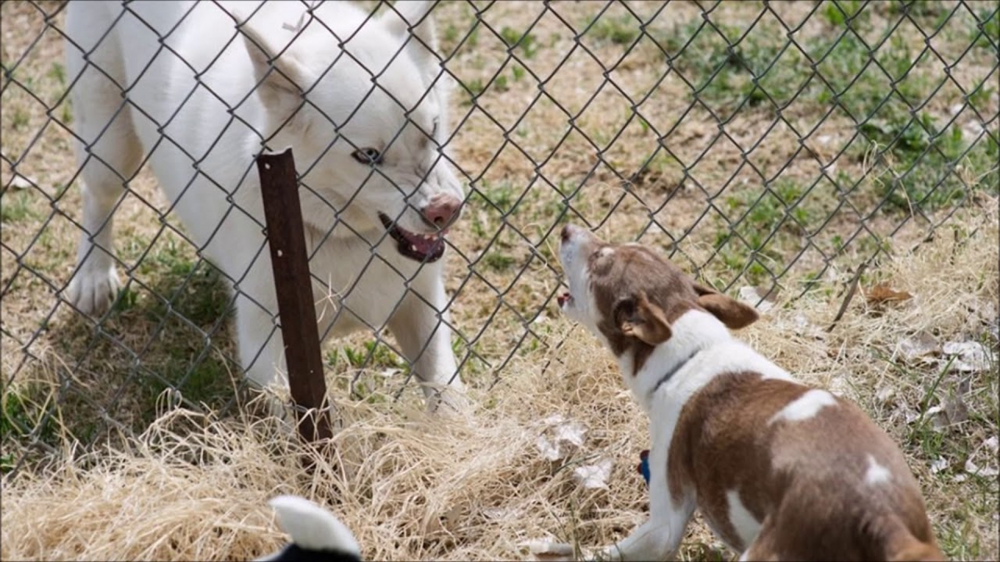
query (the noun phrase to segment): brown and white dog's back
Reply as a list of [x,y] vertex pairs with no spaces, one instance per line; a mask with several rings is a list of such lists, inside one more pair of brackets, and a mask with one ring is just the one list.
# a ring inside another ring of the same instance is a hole
[[682,498],[685,489],[694,490],[702,514],[715,533],[751,560],[913,560],[940,559],[918,487],[903,458],[891,440],[854,405],[823,391],[780,379],[765,379],[757,372],[739,372],[718,376],[694,395],[683,408],[671,442],[668,464],[668,487],[673,498]]
[[916,483],[895,443],[856,406],[823,390],[808,387],[731,335],[729,329],[739,329],[757,320],[755,309],[698,284],[658,254],[638,244],[613,245],[602,242],[587,230],[566,226],[560,254],[571,292],[559,298],[561,310],[593,332],[617,357],[624,381],[650,417],[650,519],[624,540],[603,550],[602,557],[629,560],[665,559],[675,553],[696,506],[715,533],[747,560],[942,560]]

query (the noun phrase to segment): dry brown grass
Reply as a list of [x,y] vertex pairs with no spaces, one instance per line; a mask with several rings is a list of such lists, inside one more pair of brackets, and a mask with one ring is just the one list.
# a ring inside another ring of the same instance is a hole
[[[299,493],[327,504],[356,532],[368,559],[522,559],[521,542],[553,537],[592,546],[623,537],[645,517],[646,491],[634,468],[638,451],[648,446],[645,419],[629,398],[609,357],[585,331],[553,319],[557,335],[568,335],[562,349],[516,360],[499,386],[473,395],[482,406],[469,420],[431,421],[408,405],[384,406],[338,400],[343,427],[336,437],[334,459],[315,457],[319,468],[310,476],[299,466],[300,449],[267,420],[213,419],[182,410],[168,411],[124,451],[102,449],[76,459],[70,453],[44,471],[23,474],[3,484],[2,559],[244,559],[274,549],[282,541],[265,501],[276,493]],[[936,528],[952,556],[993,560],[998,554],[995,541],[996,480],[971,476],[960,482],[963,449],[979,466],[996,466],[995,454],[978,447],[986,437],[997,435],[997,378],[990,372],[972,374],[965,399],[971,415],[959,424],[921,434],[905,418],[919,409],[937,371],[915,368],[900,374],[888,358],[900,340],[923,328],[943,340],[968,338],[995,320],[973,315],[1000,296],[994,251],[998,235],[996,213],[984,217],[976,238],[955,241],[946,236],[877,270],[880,279],[916,295],[912,300],[876,313],[861,299],[855,300],[838,326],[818,339],[802,331],[795,318],[803,314],[813,327],[825,325],[835,314],[841,300],[812,295],[790,307],[777,306],[742,336],[809,383],[828,385],[858,401],[901,443],[923,487]],[[561,462],[543,460],[535,442],[545,429],[540,421],[556,413],[588,427],[586,443]],[[585,490],[572,479],[572,467],[610,457],[615,465],[607,490]],[[684,559],[703,559],[717,544],[697,525],[685,540]],[[950,372],[927,405],[946,400],[963,377]],[[928,468],[936,453],[947,457],[953,468],[932,475]],[[880,402],[872,391],[887,384],[897,391],[890,401]],[[923,448],[934,434],[946,441],[938,452]],[[948,262],[948,284],[939,282],[937,272]]]
[[[67,127],[72,124],[59,34],[41,16],[56,11],[56,2],[0,4],[3,76],[0,259],[0,366],[3,376],[1,469],[27,457],[25,468],[3,482],[3,558],[238,558],[262,553],[280,540],[264,501],[276,492],[302,493],[332,503],[374,558],[516,558],[518,541],[552,535],[591,546],[625,535],[641,518],[645,493],[632,465],[646,432],[604,352],[555,314],[549,301],[561,282],[554,256],[558,220],[586,221],[611,240],[637,239],[670,250],[680,265],[721,286],[779,286],[781,306],[745,335],[784,367],[852,396],[902,443],[921,482],[947,552],[955,557],[996,558],[996,481],[963,474],[964,462],[997,466],[983,442],[997,435],[996,371],[938,377],[940,367],[906,365],[893,353],[899,340],[924,330],[944,341],[982,338],[995,323],[997,290],[996,141],[978,135],[976,111],[988,121],[998,113],[996,55],[983,40],[975,42],[972,16],[962,7],[929,42],[934,50],[920,57],[924,35],[956,2],[923,3],[878,51],[878,62],[892,72],[901,61],[915,68],[897,83],[898,93],[876,112],[863,142],[845,109],[836,109],[815,79],[795,98],[807,64],[784,53],[762,84],[782,107],[780,120],[768,101],[758,99],[733,112],[749,91],[747,74],[731,61],[694,97],[691,92],[726,58],[719,35],[705,28],[681,51],[702,19],[699,5],[685,2],[628,4],[649,25],[641,39],[624,5],[612,4],[578,43],[574,39],[605,4],[496,2],[476,20],[473,5],[446,2],[434,10],[449,71],[479,95],[474,102],[459,85],[453,110],[455,156],[474,193],[447,258],[460,357],[473,354],[462,372],[481,408],[469,424],[426,423],[418,412],[419,394],[396,373],[400,360],[366,333],[328,344],[328,382],[348,423],[338,438],[339,467],[308,478],[298,467],[295,449],[268,424],[226,409],[241,378],[235,365],[226,287],[184,240],[147,170],[139,175],[117,212],[116,249],[132,284],[98,331],[56,297],[72,274],[80,203]],[[580,490],[567,470],[541,459],[534,446],[539,421],[556,412],[587,424],[590,438],[571,462],[604,455],[616,460],[609,491]],[[881,245],[901,256],[864,275],[863,287],[885,279],[917,297],[889,311],[867,310],[860,294],[836,328],[819,340],[802,331],[801,317],[823,328],[833,318],[856,265]],[[772,3],[736,49],[752,66],[775,57],[784,32],[812,12],[811,3]],[[841,99],[848,111],[871,111],[890,88],[889,80],[870,65]],[[762,12],[759,2],[726,2],[711,8],[710,19],[733,41]],[[815,58],[839,27],[825,3],[796,32],[795,41]],[[857,45],[842,43],[817,68],[838,89],[859,63]],[[899,15],[892,3],[873,3],[858,21],[859,34],[872,43]],[[969,419],[935,429],[927,409],[954,401],[963,395]],[[909,104],[930,97],[918,112],[944,133],[933,138],[901,120]],[[33,443],[64,450],[74,440],[105,443],[91,454],[56,460]],[[687,558],[709,559],[713,541],[698,527],[687,542]],[[173,386],[199,414],[172,411],[160,393]],[[932,243],[911,256],[907,251],[956,208]],[[953,159],[958,176],[921,202]],[[510,61],[501,35],[515,39],[529,32]],[[13,165],[36,186],[12,190]],[[951,112],[964,94],[976,93],[951,125]],[[905,138],[880,158],[872,157],[896,133]],[[674,70],[663,79],[663,47],[671,53]],[[927,466],[940,458],[949,468],[932,474]],[[954,187],[969,196],[962,202],[948,194]],[[643,119],[631,117],[632,97]]]

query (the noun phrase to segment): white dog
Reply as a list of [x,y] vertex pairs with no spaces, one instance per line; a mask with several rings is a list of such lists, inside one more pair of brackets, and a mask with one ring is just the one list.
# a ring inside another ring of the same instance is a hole
[[147,161],[200,253],[221,269],[235,287],[240,361],[252,380],[262,386],[284,382],[282,337],[273,320],[277,311],[270,256],[265,244],[263,211],[254,157],[265,146],[276,151],[292,146],[303,185],[301,197],[312,274],[326,283],[313,282],[321,334],[343,335],[356,330],[389,328],[422,384],[429,406],[461,400],[462,390],[450,341],[441,259],[447,227],[458,217],[465,194],[442,153],[448,130],[446,90],[437,59],[434,27],[426,2],[400,2],[374,17],[344,2],[327,2],[308,12],[305,2],[170,2],[72,2],[68,8],[66,54],[72,87],[78,153],[83,172],[83,233],[68,298],[82,312],[97,315],[108,308],[119,285],[112,248],[112,215],[124,186]]

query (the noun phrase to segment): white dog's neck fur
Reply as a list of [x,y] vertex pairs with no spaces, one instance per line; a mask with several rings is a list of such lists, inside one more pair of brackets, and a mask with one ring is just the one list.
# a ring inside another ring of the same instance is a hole
[[673,337],[655,348],[641,369],[633,376],[633,354],[631,350],[621,355],[618,360],[623,379],[636,401],[649,414],[653,393],[683,372],[685,364],[695,356],[705,352],[710,353],[709,348],[736,341],[724,324],[711,314],[698,310],[690,310],[678,318],[673,324]]

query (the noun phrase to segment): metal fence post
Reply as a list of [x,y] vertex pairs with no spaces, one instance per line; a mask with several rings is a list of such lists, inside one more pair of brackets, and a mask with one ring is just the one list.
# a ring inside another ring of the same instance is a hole
[[273,272],[291,396],[296,406],[299,434],[308,444],[333,437],[327,410],[326,389],[309,268],[293,153],[290,148],[279,154],[261,154],[257,160]]

